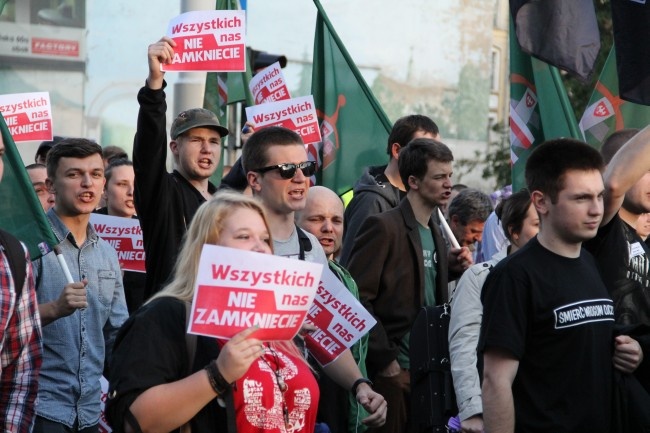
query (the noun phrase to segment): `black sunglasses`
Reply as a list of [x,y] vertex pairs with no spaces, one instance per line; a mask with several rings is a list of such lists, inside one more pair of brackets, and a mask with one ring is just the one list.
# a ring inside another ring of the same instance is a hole
[[286,163],[269,166],[253,170],[260,173],[265,173],[277,169],[283,179],[292,179],[295,175],[297,169],[301,169],[303,174],[308,177],[312,176],[316,171],[316,165],[317,165],[315,161],[307,161],[296,164],[292,163]]

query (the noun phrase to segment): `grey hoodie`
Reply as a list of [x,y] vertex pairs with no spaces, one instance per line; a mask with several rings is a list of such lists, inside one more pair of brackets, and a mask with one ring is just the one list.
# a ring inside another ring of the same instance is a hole
[[362,175],[357,181],[354,187],[354,196],[346,208],[344,218],[345,225],[342,250],[339,261],[344,266],[346,266],[357,233],[362,224],[368,216],[383,212],[397,207],[401,199],[400,190],[391,184],[383,173],[387,165],[382,166],[377,166],[367,167]]

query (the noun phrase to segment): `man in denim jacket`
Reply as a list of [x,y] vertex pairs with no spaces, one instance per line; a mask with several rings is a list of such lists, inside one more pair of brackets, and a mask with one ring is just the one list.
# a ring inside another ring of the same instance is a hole
[[53,147],[48,155],[47,164],[48,175],[47,186],[56,195],[55,206],[47,212],[47,218],[58,240],[61,251],[74,282],[69,283],[53,251],[35,263],[39,311],[42,319],[44,352],[38,392],[37,415],[34,432],[97,432],[100,413],[100,380],[117,331],[128,316],[117,255],[113,247],[99,237],[89,222],[89,216],[99,202],[105,182],[101,146],[85,139],[66,139]]

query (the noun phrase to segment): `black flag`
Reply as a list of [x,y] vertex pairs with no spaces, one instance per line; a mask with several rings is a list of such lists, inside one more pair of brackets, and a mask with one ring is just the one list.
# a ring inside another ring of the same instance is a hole
[[575,75],[583,80],[587,80],[593,72],[595,61],[600,48],[600,37],[594,7],[593,0],[510,0],[510,7],[516,30],[517,39],[523,51],[549,64],[565,70]]
[[650,4],[645,0],[612,0],[612,16],[614,28],[614,39],[616,50],[617,69],[619,80],[619,90],[621,98],[638,104],[650,105]]

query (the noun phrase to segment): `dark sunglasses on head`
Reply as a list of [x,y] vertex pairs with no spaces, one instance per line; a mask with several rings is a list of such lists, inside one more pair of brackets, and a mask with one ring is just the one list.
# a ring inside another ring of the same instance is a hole
[[308,177],[312,176],[316,170],[316,161],[307,161],[296,164],[292,163],[286,163],[269,166],[253,170],[260,173],[265,173],[277,169],[283,179],[292,179],[295,175],[297,169],[301,169],[303,174]]

